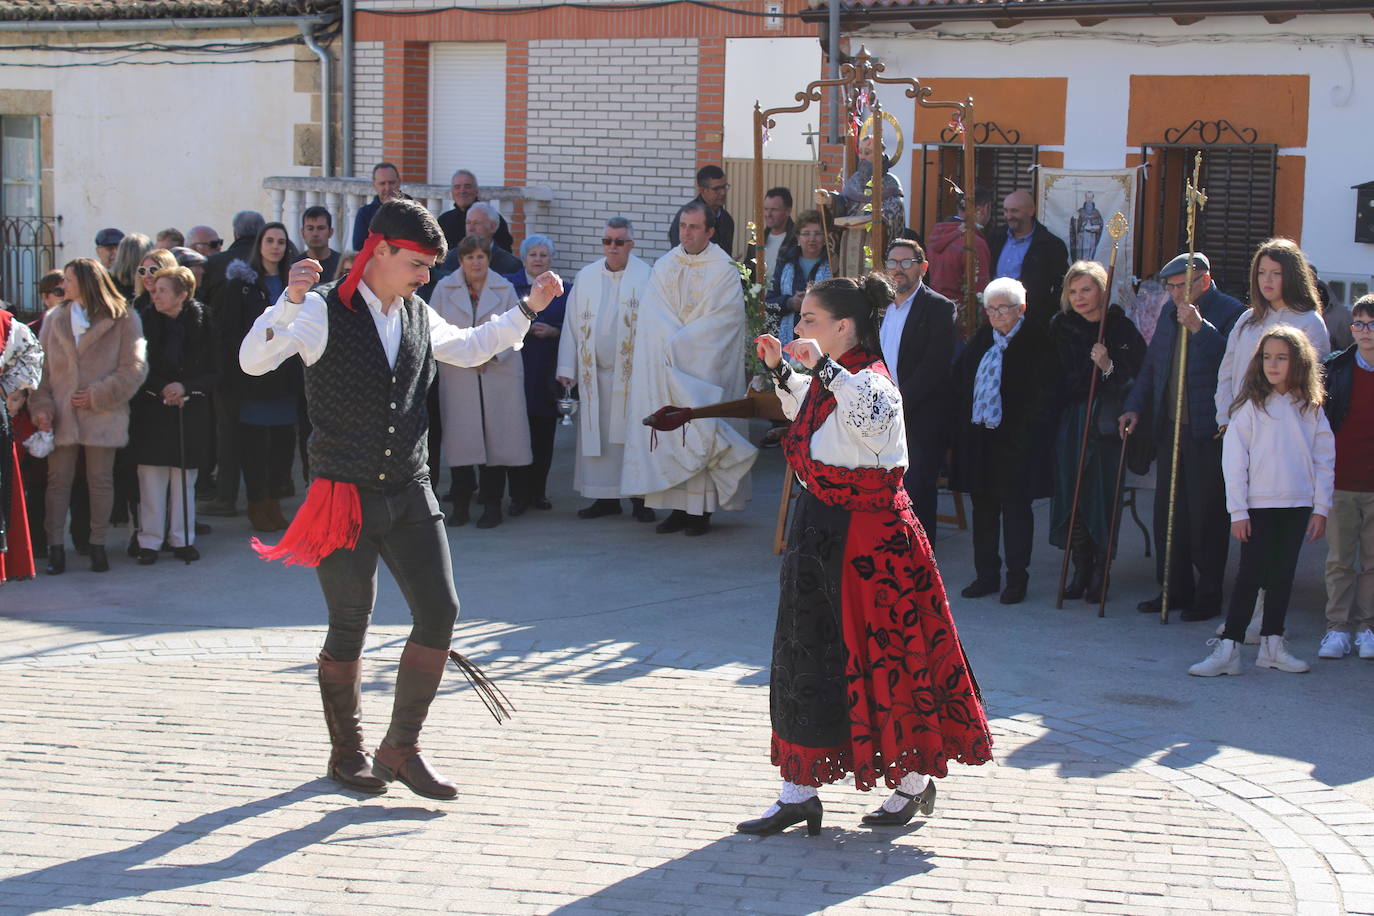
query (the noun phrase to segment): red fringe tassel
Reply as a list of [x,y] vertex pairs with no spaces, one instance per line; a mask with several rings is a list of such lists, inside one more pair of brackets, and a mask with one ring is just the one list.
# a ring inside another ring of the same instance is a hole
[[353,549],[361,531],[361,510],[356,485],[317,478],[311,483],[306,499],[278,544],[274,546],[265,545],[257,538],[252,539],[252,548],[266,561],[282,560],[287,565],[318,566],[324,557],[338,549]]

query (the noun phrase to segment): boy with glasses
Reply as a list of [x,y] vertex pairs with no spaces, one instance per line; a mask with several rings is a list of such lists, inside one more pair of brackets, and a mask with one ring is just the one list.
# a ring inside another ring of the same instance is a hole
[[1354,303],[1350,328],[1355,343],[1325,360],[1327,387],[1326,412],[1336,439],[1335,489],[1326,531],[1329,549],[1325,572],[1328,599],[1326,610],[1328,630],[1320,645],[1319,658],[1340,659],[1357,648],[1361,659],[1374,659],[1374,530],[1374,295],[1366,295]]

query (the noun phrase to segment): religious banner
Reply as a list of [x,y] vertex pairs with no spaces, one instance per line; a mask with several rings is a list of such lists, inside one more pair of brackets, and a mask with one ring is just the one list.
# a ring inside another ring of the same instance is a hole
[[1037,170],[1038,180],[1037,215],[1041,222],[1066,243],[1071,261],[1092,260],[1109,267],[1113,242],[1106,230],[1106,223],[1116,212],[1121,212],[1131,224],[1118,249],[1113,302],[1124,303],[1133,298],[1133,259],[1136,212],[1137,170],[1133,168],[1116,170],[1072,170],[1041,167]]

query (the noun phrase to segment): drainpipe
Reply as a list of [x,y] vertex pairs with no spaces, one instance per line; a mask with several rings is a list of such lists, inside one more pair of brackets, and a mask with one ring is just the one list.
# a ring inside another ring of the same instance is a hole
[[321,135],[321,152],[322,176],[333,177],[332,60],[327,50],[316,42],[312,29],[302,22],[298,27],[303,40],[308,49],[320,59],[321,109],[322,130]]
[[[828,0],[828,40],[829,78],[835,79],[840,76],[840,0]],[[838,143],[840,135],[840,87],[831,87],[831,120],[829,143]]]
[[341,133],[341,149],[340,174],[345,177],[352,177],[354,173],[354,29],[354,0],[342,0],[341,8],[342,24],[341,74],[342,92]]

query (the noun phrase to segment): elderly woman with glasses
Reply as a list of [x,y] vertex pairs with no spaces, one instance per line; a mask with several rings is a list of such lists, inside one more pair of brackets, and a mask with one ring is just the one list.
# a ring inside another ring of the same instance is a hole
[[[953,369],[956,406],[950,485],[953,490],[971,494],[975,580],[960,592],[964,598],[980,598],[1000,591],[1002,604],[1019,604],[1026,596],[1034,528],[1032,501],[1053,494],[1047,444],[1054,432],[1054,395],[1058,363],[1046,329],[1026,318],[1026,288],[1012,277],[993,280],[984,291],[985,322],[975,333]],[[1005,553],[1005,589],[1002,585],[1003,556],[999,555],[999,537]]]
[[[533,462],[529,465],[511,470],[511,516],[520,516],[531,507],[542,510],[553,509],[546,495],[547,481],[552,462],[558,415],[556,403],[562,392],[555,380],[561,332],[572,283],[565,283],[563,294],[554,299],[532,324],[525,338],[521,354],[524,366],[524,384]],[[524,239],[519,250],[523,270],[506,275],[520,298],[528,296],[536,277],[553,268],[556,246],[547,235],[535,234]]]

